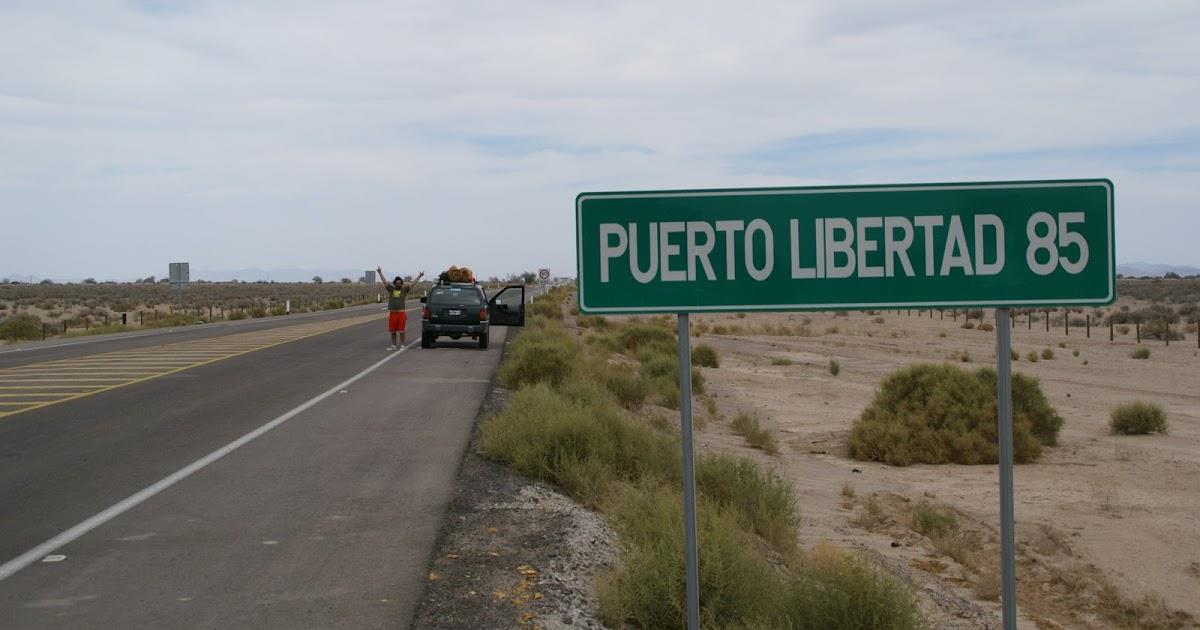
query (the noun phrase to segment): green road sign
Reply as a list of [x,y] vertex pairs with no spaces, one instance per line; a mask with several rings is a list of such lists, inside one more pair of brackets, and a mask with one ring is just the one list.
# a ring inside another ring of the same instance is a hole
[[984,306],[1099,305],[1115,300],[1115,274],[1112,181],[1088,180],[928,184],[795,188],[581,193],[575,200],[580,311],[591,313],[619,313],[863,309]]

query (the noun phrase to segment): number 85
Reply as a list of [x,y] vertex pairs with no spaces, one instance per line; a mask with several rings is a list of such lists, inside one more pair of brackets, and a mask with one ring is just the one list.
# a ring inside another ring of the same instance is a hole
[[[1026,259],[1030,269],[1038,275],[1048,275],[1056,270],[1059,265],[1069,274],[1079,274],[1086,266],[1090,255],[1087,243],[1081,234],[1070,230],[1071,223],[1084,223],[1084,212],[1070,212],[1058,213],[1057,221],[1049,212],[1037,212],[1030,217],[1026,230],[1029,243],[1026,253]],[[1073,261],[1064,256],[1059,256],[1059,251],[1073,244],[1079,247],[1079,257]],[[1038,250],[1046,250],[1049,254],[1048,262],[1043,263],[1038,262]],[[1039,225],[1046,225],[1046,233],[1043,237],[1037,234]]]

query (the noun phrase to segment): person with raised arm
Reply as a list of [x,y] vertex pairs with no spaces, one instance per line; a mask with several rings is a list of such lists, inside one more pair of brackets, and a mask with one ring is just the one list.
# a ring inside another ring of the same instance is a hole
[[[425,272],[421,271],[413,281],[406,284],[400,276],[396,276],[391,284],[387,283],[381,266],[376,268],[388,298],[387,307],[389,312],[388,323],[388,329],[390,334],[391,344],[387,349],[390,351],[399,348],[402,352],[405,348],[407,316],[406,309],[406,297],[416,283],[422,279]],[[397,346],[397,333],[399,333],[399,346]]]

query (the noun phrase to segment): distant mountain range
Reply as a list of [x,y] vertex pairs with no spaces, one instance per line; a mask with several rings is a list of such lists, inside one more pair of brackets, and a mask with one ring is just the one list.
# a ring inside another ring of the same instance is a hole
[[1117,273],[1127,277],[1160,277],[1172,271],[1181,276],[1189,276],[1200,275],[1200,267],[1180,265],[1172,265],[1140,262],[1117,264]]

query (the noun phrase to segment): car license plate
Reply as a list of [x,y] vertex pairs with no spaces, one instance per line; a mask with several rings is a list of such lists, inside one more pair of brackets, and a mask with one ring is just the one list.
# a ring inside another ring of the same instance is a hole
[[448,309],[448,315],[455,316],[461,316],[462,314],[462,310],[458,309]]

